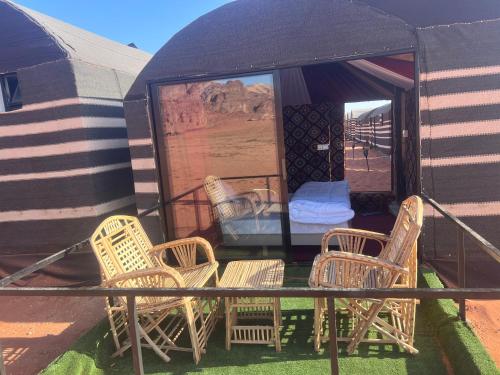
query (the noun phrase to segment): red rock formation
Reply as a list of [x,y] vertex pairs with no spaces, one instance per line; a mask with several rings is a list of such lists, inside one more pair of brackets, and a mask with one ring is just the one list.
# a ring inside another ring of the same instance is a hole
[[238,115],[239,119],[250,121],[269,119],[274,117],[274,98],[272,86],[264,84],[257,84],[245,86],[241,80],[230,80],[224,83],[215,81],[183,84],[162,87],[160,91],[162,120],[164,134],[175,134],[196,129],[216,126],[230,115]]

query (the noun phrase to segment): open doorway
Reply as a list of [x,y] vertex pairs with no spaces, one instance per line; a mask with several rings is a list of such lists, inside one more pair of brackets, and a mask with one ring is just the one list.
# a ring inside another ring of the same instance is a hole
[[408,129],[415,133],[415,124],[409,121],[416,116],[406,111],[415,112],[413,83],[414,71],[413,55],[399,55],[376,58],[305,66],[280,71],[283,108],[283,120],[287,173],[289,214],[292,250],[296,260],[311,260],[311,254],[316,254],[324,233],[330,229],[350,227],[388,233],[393,225],[395,217],[391,211],[391,207],[398,207],[398,200],[406,196],[405,179],[410,175],[416,175],[415,165],[407,162],[416,158],[416,145],[409,146]]
[[375,101],[345,103],[344,142],[344,158],[345,178],[348,182],[352,192],[392,192],[392,100],[377,100]]
[[[318,253],[322,237],[329,229],[350,227],[387,232],[392,226],[389,204],[407,193],[399,186],[405,186],[406,176],[417,176],[415,164],[409,164],[402,155],[415,155],[408,160],[416,160],[417,143],[407,134],[416,134],[414,120],[416,111],[413,86],[413,55],[338,62],[296,67],[249,75],[206,78],[201,80],[159,83],[152,90],[156,104],[155,123],[162,177],[162,191],[169,239],[199,235],[209,239],[217,249],[219,259],[271,257],[286,257],[296,260],[310,260]],[[366,122],[357,127],[353,134],[345,119],[353,117],[346,104],[380,100],[387,106],[365,108]],[[361,166],[353,165],[351,153],[354,141],[354,158]],[[367,158],[363,159],[363,146],[367,149]]]

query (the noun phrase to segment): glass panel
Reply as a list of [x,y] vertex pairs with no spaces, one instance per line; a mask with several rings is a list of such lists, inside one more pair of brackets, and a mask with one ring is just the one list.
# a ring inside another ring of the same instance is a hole
[[0,77],[0,82],[5,110],[9,111],[12,110],[21,108],[22,105],[21,100],[21,94],[16,74],[11,74]]
[[227,248],[235,248],[246,251],[252,251],[256,248],[282,245],[282,226],[279,163],[277,147],[275,103],[272,74],[161,86],[159,90],[159,97],[161,124],[158,130],[163,172],[172,202],[169,206],[173,230],[176,239],[194,235],[201,235]]
[[345,107],[346,118],[344,131],[345,137],[344,159],[345,163],[345,178],[349,183],[352,192],[392,192],[392,162],[391,158],[392,152],[392,112],[391,101],[382,100],[368,102],[347,103]]

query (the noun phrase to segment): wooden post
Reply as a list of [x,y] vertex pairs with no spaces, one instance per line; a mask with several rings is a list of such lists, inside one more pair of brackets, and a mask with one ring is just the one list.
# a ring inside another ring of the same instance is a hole
[[267,197],[268,201],[266,202],[270,205],[271,203],[271,198],[270,185],[270,181],[269,177],[266,177],[266,181]]
[[129,323],[130,337],[134,371],[135,375],[144,375],[141,346],[140,343],[140,339],[138,321],[136,307],[136,303],[135,296],[127,297],[128,323]]
[[336,320],[335,305],[335,301],[333,297],[328,297],[327,300],[328,317],[329,331],[329,345],[330,349],[331,371],[331,375],[339,375],[338,350],[337,341]]
[[199,202],[200,202],[198,189],[195,189],[193,192],[193,201],[195,210],[195,214],[196,224],[197,233],[200,234],[201,230],[201,222],[200,211]]
[[[465,288],[466,282],[466,276],[465,269],[466,265],[465,260],[464,234],[463,230],[459,226],[457,240],[458,244],[457,248],[458,254],[457,253],[458,276],[458,284],[459,288]],[[465,299],[459,299],[459,316],[462,321],[466,322],[466,312]]]

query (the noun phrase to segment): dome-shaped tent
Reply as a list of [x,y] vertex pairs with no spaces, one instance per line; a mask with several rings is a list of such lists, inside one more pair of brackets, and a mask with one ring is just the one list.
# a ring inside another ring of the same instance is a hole
[[[86,238],[103,217],[117,211],[130,212],[135,208],[127,135],[123,111],[123,97],[138,74],[150,57],[148,53],[112,41],[5,0],[0,0],[0,192],[0,252],[1,256],[0,275],[8,274]],[[71,280],[98,278],[97,262],[89,252],[67,258],[45,271],[56,278]]]
[[[158,99],[158,89],[174,82],[191,82],[278,70],[283,81],[285,69],[300,69],[302,74],[289,74],[290,80],[278,86],[278,90],[288,87],[295,91],[308,90],[300,98],[325,97],[320,93],[325,82],[330,82],[332,88],[344,93],[348,86],[359,87],[362,82],[373,91],[389,95],[406,90],[404,60],[411,63],[416,85],[415,91],[407,92],[405,99],[401,96],[394,97],[404,115],[405,121],[419,126],[400,130],[395,134],[408,143],[404,149],[410,150],[415,157],[401,161],[406,167],[405,178],[412,181],[414,191],[424,190],[497,245],[500,241],[493,224],[500,218],[500,179],[498,172],[498,120],[499,58],[500,10],[494,0],[456,2],[451,0],[425,1],[366,0],[362,1],[333,0],[238,0],[223,6],[201,17],[179,32],[161,48],[140,74],[126,97],[125,109],[131,149],[138,209],[147,209],[159,199],[165,203],[169,180],[163,167],[157,138],[162,108]],[[430,257],[448,256],[455,243],[447,233],[444,219],[429,212],[424,235],[424,254]],[[309,81],[314,76],[317,84],[312,90]],[[397,59],[379,60],[398,54]],[[480,213],[473,208],[478,205],[484,208]],[[362,58],[364,66],[355,65]]]

